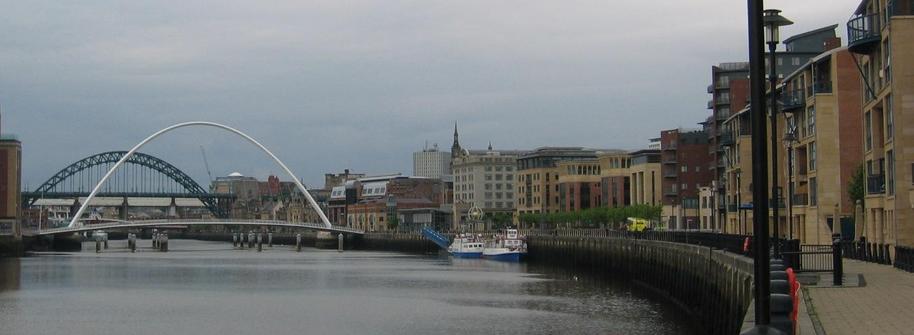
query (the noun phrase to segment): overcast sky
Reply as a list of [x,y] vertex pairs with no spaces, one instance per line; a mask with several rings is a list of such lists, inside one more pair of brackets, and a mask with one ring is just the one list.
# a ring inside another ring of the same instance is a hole
[[[321,184],[323,173],[350,170],[375,174],[394,172],[411,173],[411,154],[427,141],[449,150],[454,120],[460,123],[461,145],[483,149],[490,140],[497,149],[526,149],[550,145],[640,149],[662,129],[697,126],[710,112],[706,106],[711,64],[747,59],[745,1],[437,1],[148,1],[0,1],[0,105],[3,133],[16,133],[23,143],[23,186],[34,188],[62,167],[97,152],[127,149],[165,125],[203,119],[235,126],[263,142],[309,184]],[[199,146],[205,146],[214,176],[236,171],[261,178],[281,170],[248,143],[213,129],[181,129],[142,150],[167,160],[204,184],[207,179]],[[781,1],[766,1],[766,7],[778,8],[797,24],[784,28],[782,37],[837,23],[841,39],[845,39],[844,24],[859,0]]]

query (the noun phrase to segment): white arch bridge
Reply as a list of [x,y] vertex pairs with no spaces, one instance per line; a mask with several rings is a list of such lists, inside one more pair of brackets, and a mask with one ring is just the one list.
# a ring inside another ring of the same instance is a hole
[[107,220],[103,223],[68,226],[57,228],[38,230],[34,235],[57,235],[99,230],[125,230],[151,228],[185,228],[191,226],[211,226],[215,225],[230,226],[287,228],[304,229],[356,235],[363,235],[363,231],[349,227],[333,225],[328,226],[322,223],[308,223],[267,220],[223,219],[177,219],[173,220],[141,220],[135,221]]

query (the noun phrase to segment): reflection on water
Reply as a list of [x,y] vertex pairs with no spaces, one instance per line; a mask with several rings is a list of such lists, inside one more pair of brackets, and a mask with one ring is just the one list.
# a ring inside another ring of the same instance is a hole
[[16,290],[20,288],[21,268],[20,258],[0,258],[0,292],[10,290]]
[[183,334],[236,334],[240,333],[283,334],[299,333],[326,334],[680,334],[684,332],[671,311],[619,284],[569,279],[566,275],[528,265],[476,260],[423,257],[393,253],[349,251],[343,253],[310,249],[297,253],[289,247],[277,247],[263,251],[234,250],[226,243],[173,240],[168,254],[142,249],[134,254],[124,251],[123,241],[112,241],[112,248],[98,255],[93,252],[40,256],[0,262],[3,284],[0,294],[0,322],[4,334]]

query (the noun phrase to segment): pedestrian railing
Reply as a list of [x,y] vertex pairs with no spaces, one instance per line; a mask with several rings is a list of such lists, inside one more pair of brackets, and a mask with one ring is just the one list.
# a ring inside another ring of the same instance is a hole
[[895,246],[895,259],[894,266],[899,269],[909,272],[914,272],[914,248],[902,246]]
[[795,272],[834,272],[834,265],[835,245],[799,245],[799,251],[793,248],[785,249],[782,253],[784,259],[787,266],[793,268]]
[[888,265],[892,264],[889,244],[884,244],[872,243],[864,241],[842,241],[841,246],[844,256],[844,257],[862,261]]

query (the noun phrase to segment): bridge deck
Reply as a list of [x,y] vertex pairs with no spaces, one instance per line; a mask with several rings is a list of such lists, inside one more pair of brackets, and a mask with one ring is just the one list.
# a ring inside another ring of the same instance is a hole
[[51,235],[98,230],[109,230],[138,228],[161,227],[176,227],[199,226],[222,225],[257,226],[292,228],[307,229],[332,232],[363,235],[365,233],[360,230],[342,226],[334,226],[328,227],[321,223],[296,223],[284,221],[268,220],[232,220],[204,219],[202,220],[154,220],[132,221],[118,221],[88,225],[84,225],[79,227],[67,227],[46,229],[35,232],[34,235]]

